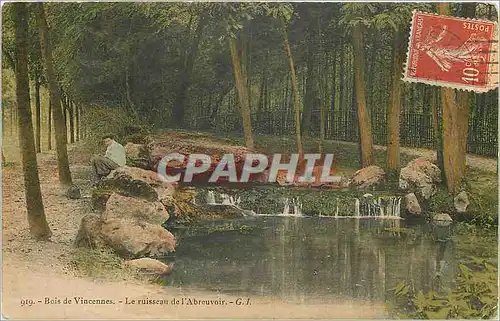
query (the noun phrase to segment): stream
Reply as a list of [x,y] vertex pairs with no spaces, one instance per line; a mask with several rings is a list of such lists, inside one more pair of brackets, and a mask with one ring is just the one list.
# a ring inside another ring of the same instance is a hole
[[413,285],[416,290],[437,291],[450,287],[457,272],[457,263],[469,254],[490,259],[496,266],[497,256],[496,236],[476,237],[456,234],[454,224],[446,226],[420,222],[416,224],[406,220],[395,219],[315,217],[277,216],[254,216],[228,220],[204,222],[202,227],[190,229],[181,238],[175,254],[175,272],[171,276],[168,286],[187,287],[235,295],[272,297],[305,303],[345,300],[357,300],[375,302],[386,302],[391,300],[391,290],[401,280]]

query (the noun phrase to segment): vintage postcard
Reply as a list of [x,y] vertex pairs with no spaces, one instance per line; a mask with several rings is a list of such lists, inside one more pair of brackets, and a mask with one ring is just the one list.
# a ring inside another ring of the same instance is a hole
[[478,2],[26,2],[2,1],[1,101],[2,319],[174,319],[498,319],[498,3]]

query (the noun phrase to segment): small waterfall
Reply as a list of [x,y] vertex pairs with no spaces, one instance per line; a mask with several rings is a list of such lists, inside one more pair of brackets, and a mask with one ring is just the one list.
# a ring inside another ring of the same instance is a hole
[[212,205],[216,204],[214,192],[212,191],[208,191],[207,195],[206,196],[206,203],[210,205]]
[[283,215],[287,215],[291,214],[289,212],[290,208],[289,203],[289,199],[287,198],[285,198],[285,203],[284,208],[282,214]]
[[215,195],[216,194],[212,191],[208,191],[206,197],[206,203],[209,205],[231,205],[236,206],[238,207],[241,202],[241,197],[235,198],[226,194],[221,193],[220,195],[221,203],[217,203]]
[[380,197],[376,198],[371,194],[366,194],[361,198],[355,198],[354,211],[354,215],[350,216],[349,214],[345,215],[338,215],[338,199],[337,204],[335,211],[334,217],[362,217],[369,218],[367,217],[382,218],[400,218],[401,198],[396,196],[387,198]]
[[221,195],[222,203],[220,204],[225,205],[232,205],[231,199],[229,195],[225,194],[221,194],[220,197]]
[[220,197],[222,201],[221,203],[217,203],[215,199],[215,193],[212,191],[208,191],[206,197],[206,201],[208,205],[228,205],[236,208],[242,211],[243,216],[255,216],[258,214],[254,212],[256,211],[251,210],[243,209],[239,206],[241,202],[241,197],[234,197],[227,194],[220,193]]
[[[292,198],[291,201],[287,198],[285,198],[285,202],[284,207],[282,213],[282,215],[287,216],[302,216],[302,204],[298,197],[296,198]],[[292,213],[291,209],[293,209]]]
[[380,197],[378,199],[378,205],[380,213],[379,214],[380,217],[384,217],[384,215],[385,217],[383,208],[382,203],[382,201]]
[[401,199],[401,197],[397,197],[399,198],[393,198],[391,199],[393,202],[392,210],[389,214],[388,212],[388,216],[397,217],[401,216],[400,215]]
[[302,216],[302,203],[299,199],[298,196],[295,200],[294,198],[294,214],[300,216]]
[[389,199],[387,202],[387,211],[386,209],[387,216],[388,216],[392,215],[394,207],[394,201],[393,199]]

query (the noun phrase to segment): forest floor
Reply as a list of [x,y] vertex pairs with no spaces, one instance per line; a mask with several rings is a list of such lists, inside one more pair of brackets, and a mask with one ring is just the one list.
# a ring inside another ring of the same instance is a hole
[[[340,171],[349,174],[359,168],[359,146],[357,143],[332,140],[326,140],[324,148],[326,153],[334,153],[334,163],[340,166]],[[262,149],[269,153],[283,152],[296,150],[296,142],[294,138],[262,135],[255,137],[255,144],[258,149]],[[496,173],[498,164],[497,158],[488,157],[472,154],[466,154],[466,163],[469,168],[485,172]],[[422,157],[430,161],[435,163],[437,158],[435,150],[420,148],[400,147],[400,158],[401,166],[405,166],[410,161],[418,157]],[[386,162],[386,146],[374,145],[374,150],[375,164],[384,167]],[[319,141],[317,138],[303,138],[304,152],[308,152],[312,153],[317,152]],[[239,138],[233,140],[240,144],[244,144],[243,139]]]
[[[162,286],[137,278],[123,267],[123,261],[104,252],[72,248],[72,244],[82,217],[91,211],[88,196],[78,200],[68,200],[58,184],[55,151],[38,154],[39,172],[46,216],[53,234],[50,242],[36,242],[30,238],[26,217],[26,210],[21,165],[17,163],[11,163],[3,167],[2,225],[2,315],[7,318],[68,319],[113,318],[128,319],[243,318],[385,318],[383,303],[369,305],[365,302],[327,302],[317,298],[313,302],[301,303],[266,297],[251,298],[253,304],[249,306],[174,306],[125,304],[118,301],[149,298],[156,299],[168,299],[185,297],[216,300],[219,296],[227,301],[235,301],[235,296],[200,291],[193,289]],[[88,162],[92,153],[80,143],[69,145],[71,169],[75,184],[82,188],[84,196],[90,194]],[[64,298],[83,297],[87,299],[114,299],[114,306],[75,304],[63,304]],[[496,160],[480,158],[482,164],[476,165],[482,169],[496,169]],[[45,304],[46,299],[60,300],[61,304]],[[30,300],[35,301],[33,306],[21,304]],[[348,145],[333,143],[340,149]],[[477,157],[467,157],[474,163]],[[257,142],[266,146],[266,140]],[[288,144],[288,140],[283,140],[284,147]]]

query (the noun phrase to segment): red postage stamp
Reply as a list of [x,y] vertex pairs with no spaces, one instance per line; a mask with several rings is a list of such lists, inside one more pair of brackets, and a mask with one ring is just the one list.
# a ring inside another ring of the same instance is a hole
[[417,82],[446,87],[482,92],[486,92],[498,87],[498,35],[497,22],[436,15],[422,12],[414,11],[413,16],[403,80],[410,82]]

